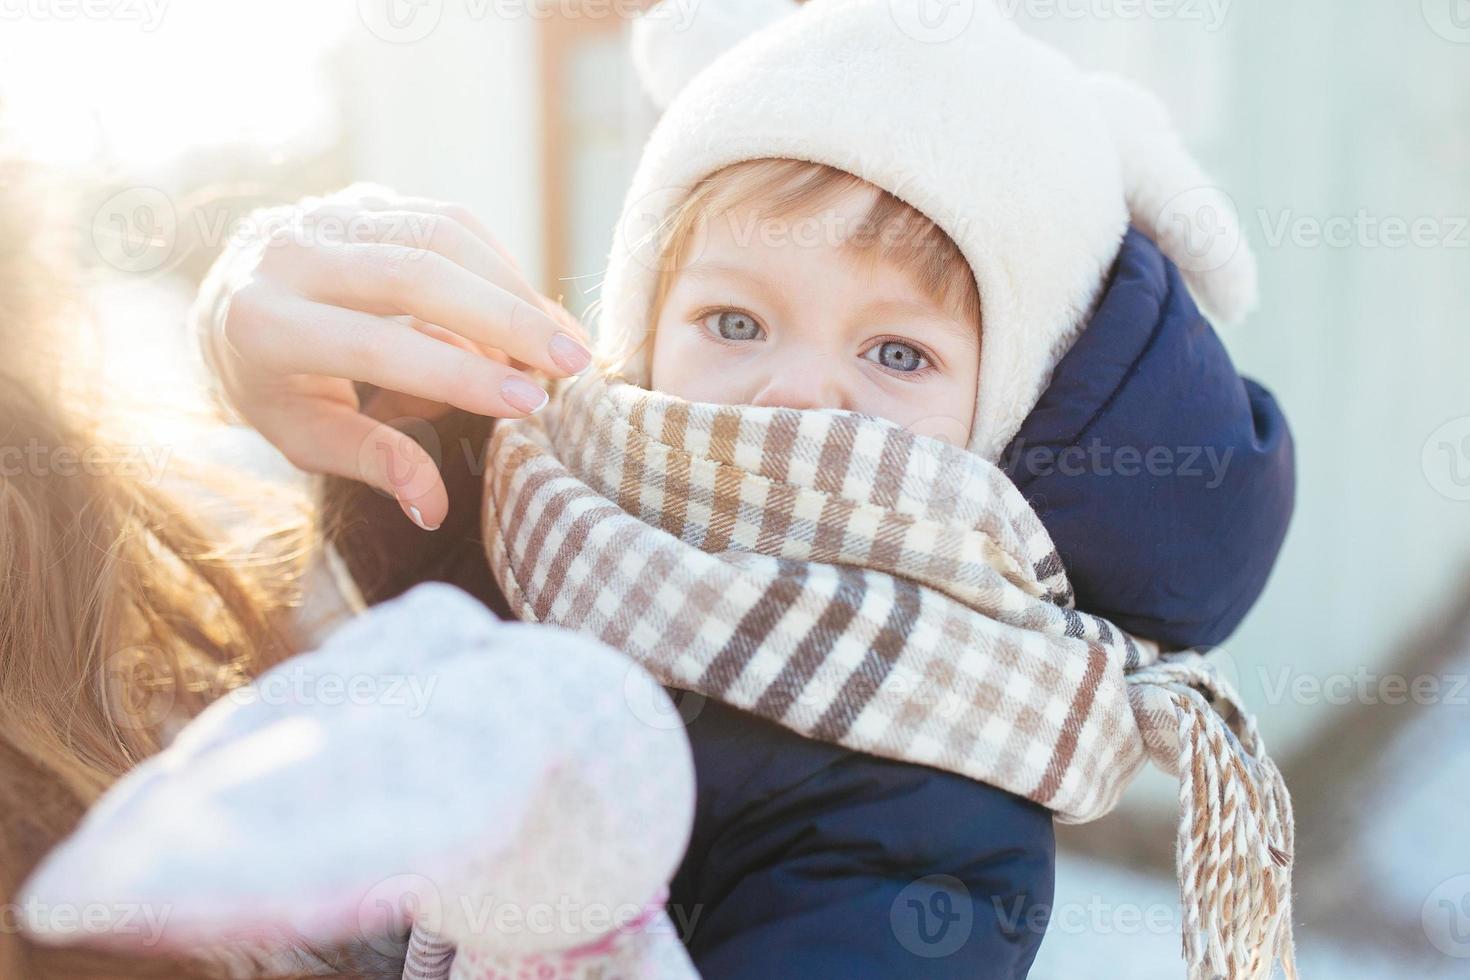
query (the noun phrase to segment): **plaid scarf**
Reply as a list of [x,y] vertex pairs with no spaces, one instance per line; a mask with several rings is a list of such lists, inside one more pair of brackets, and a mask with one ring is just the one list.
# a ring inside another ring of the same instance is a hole
[[1183,902],[1184,954],[1191,977],[1265,978],[1277,956],[1293,977],[1290,901],[1291,808],[1285,785],[1232,691],[1198,653],[1170,655],[1075,607],[1062,562],[1035,512],[1000,470],[973,454],[880,420],[847,413],[693,404],[614,381],[586,377],[562,387],[538,416],[497,426],[488,454],[485,541],[491,567],[516,615],[589,633],[631,656],[665,684],[697,692],[769,718],[802,735],[869,753],[953,771],[1037,801],[1066,822],[1087,822],[1110,811],[1147,757],[1181,780],[1176,858]]

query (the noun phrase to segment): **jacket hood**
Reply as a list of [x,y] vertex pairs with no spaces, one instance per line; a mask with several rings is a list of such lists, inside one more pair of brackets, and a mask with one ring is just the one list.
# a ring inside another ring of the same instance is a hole
[[1036,510],[1054,540],[1071,580],[1078,608],[1108,618],[1126,630],[1172,647],[1213,646],[1230,636],[1259,596],[1279,552],[1293,508],[1295,481],[1293,442],[1286,421],[1270,392],[1238,374],[1220,339],[1194,303],[1177,267],[1136,227],[1128,232],[1095,314],[1056,368],[1046,389],[1004,452],[999,463]]

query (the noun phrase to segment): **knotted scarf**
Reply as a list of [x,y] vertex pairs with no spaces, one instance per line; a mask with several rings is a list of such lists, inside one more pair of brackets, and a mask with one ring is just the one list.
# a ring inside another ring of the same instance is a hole
[[485,541],[492,570],[518,617],[587,632],[630,656],[666,685],[712,697],[778,722],[799,734],[872,754],[953,771],[1033,800],[1074,824],[1109,813],[1147,758],[1180,780],[1176,857],[1183,909],[1183,951],[1191,977],[1265,978],[1278,957],[1293,977],[1290,871],[1292,820],[1287,788],[1235,694],[1198,652],[1168,654],[1075,607],[1065,571],[1044,525],[1004,473],[977,455],[880,420],[850,413],[694,404],[616,381],[590,376],[562,386],[538,416],[497,426],[486,458]]

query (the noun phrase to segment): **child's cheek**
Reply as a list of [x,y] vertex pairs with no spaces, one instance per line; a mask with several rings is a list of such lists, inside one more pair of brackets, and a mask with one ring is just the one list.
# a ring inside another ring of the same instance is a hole
[[949,378],[937,378],[923,383],[899,382],[884,387],[881,406],[874,405],[861,409],[865,413],[888,419],[918,434],[959,446],[967,445],[972,424],[975,388]]
[[[660,323],[654,335],[651,362],[650,388],[693,401],[708,400],[700,397],[701,377],[700,348],[707,348],[712,345],[701,344],[694,328],[679,323]],[[707,358],[703,366],[707,371],[709,363]]]

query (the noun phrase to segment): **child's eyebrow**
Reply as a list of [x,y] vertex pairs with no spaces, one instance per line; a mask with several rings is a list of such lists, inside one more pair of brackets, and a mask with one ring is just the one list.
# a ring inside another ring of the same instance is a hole
[[744,279],[753,282],[764,282],[764,278],[740,266],[708,261],[699,261],[683,267],[679,272],[684,275],[692,275],[704,277],[731,277]]
[[698,280],[715,280],[734,281],[746,287],[763,302],[779,302],[781,298],[779,292],[769,281],[767,277],[740,265],[723,263],[716,261],[697,261],[678,270],[680,277],[691,277]]
[[975,326],[956,316],[947,313],[937,304],[928,304],[902,299],[877,300],[865,306],[865,311],[869,316],[880,319],[900,319],[919,320],[941,329],[965,341],[978,341],[979,333]]

